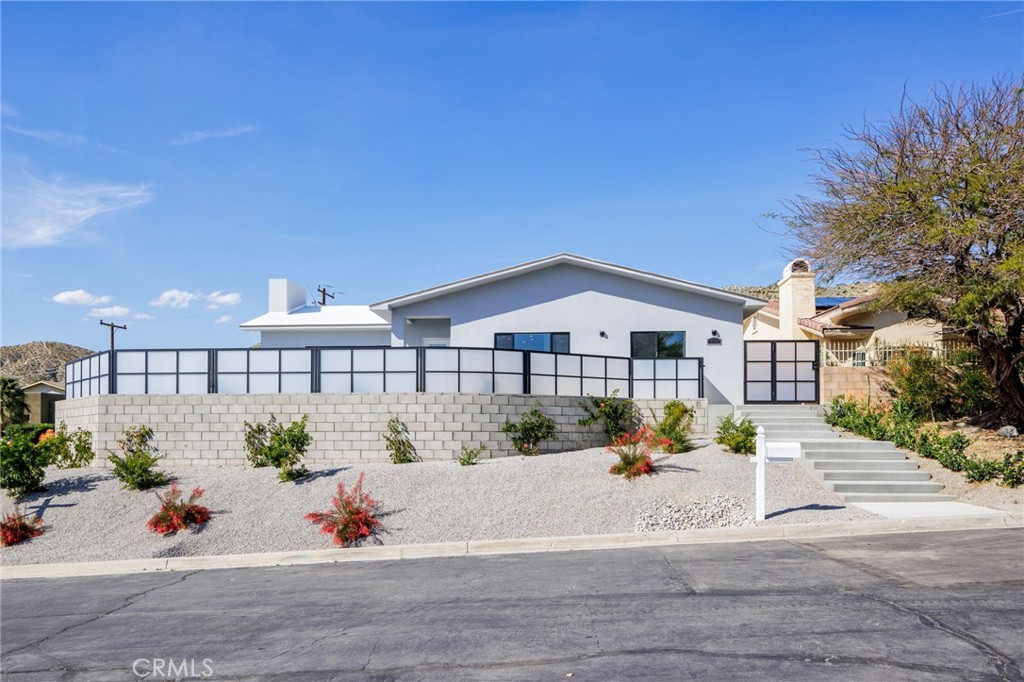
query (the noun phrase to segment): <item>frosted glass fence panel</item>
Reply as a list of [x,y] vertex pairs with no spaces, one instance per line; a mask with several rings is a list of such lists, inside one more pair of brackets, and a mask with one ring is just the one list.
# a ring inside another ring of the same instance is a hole
[[703,371],[701,358],[680,358],[678,359],[633,359],[633,370],[632,393],[634,398],[681,399],[682,398],[698,398],[702,396]]
[[209,353],[205,351],[187,351],[167,350],[147,351],[126,350],[115,352],[116,384],[118,394],[149,394],[154,395],[207,393],[209,389]]
[[109,372],[109,351],[67,363],[65,375],[65,390],[67,398],[76,398],[107,394],[109,390],[110,377]]
[[492,393],[496,392],[521,394],[523,390],[523,352],[511,351],[484,349],[451,348],[428,348],[423,350],[424,356],[423,386],[426,392]]

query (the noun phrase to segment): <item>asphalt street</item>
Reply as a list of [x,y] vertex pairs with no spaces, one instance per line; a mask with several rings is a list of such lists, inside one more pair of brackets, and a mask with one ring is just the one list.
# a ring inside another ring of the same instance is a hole
[[42,580],[4,580],[0,586],[0,647],[3,681],[185,679],[286,681],[355,680],[849,680],[1023,680],[1020,667],[1024,649],[1024,531],[1015,529],[921,533],[820,540],[697,545],[636,549],[370,562]]

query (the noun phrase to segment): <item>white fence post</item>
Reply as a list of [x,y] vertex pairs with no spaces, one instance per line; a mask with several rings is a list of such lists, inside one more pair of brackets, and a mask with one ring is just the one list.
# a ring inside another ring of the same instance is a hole
[[756,494],[755,517],[757,521],[765,521],[766,471],[766,461],[767,459],[765,431],[763,426],[758,426],[757,430],[755,454],[756,466]]

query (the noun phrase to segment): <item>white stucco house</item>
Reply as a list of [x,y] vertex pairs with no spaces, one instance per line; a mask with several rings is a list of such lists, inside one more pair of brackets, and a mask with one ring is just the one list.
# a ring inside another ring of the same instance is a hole
[[353,346],[496,348],[638,358],[700,357],[704,359],[704,395],[711,404],[736,404],[743,401],[743,320],[765,305],[766,301],[671,277],[564,253],[395,297],[368,305],[319,305],[308,301],[306,288],[286,279],[270,279],[268,312],[239,326],[244,330],[259,332],[261,348],[287,348]]

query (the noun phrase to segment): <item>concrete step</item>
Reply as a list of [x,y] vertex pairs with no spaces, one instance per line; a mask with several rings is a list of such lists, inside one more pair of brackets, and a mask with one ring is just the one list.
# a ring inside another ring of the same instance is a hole
[[897,450],[892,442],[884,441],[876,441],[839,437],[839,438],[806,440],[802,442],[802,448],[805,453],[825,450],[832,451],[842,450],[863,452],[868,451],[890,451]]
[[811,463],[821,460],[852,461],[856,460],[865,461],[881,460],[886,461],[908,461],[904,453],[894,450],[836,450],[832,451],[826,450],[808,451],[804,449],[802,453],[803,458]]
[[813,409],[800,409],[796,410],[786,409],[757,409],[741,408],[735,411],[735,414],[752,418],[759,416],[796,417],[800,416],[804,417],[823,418],[824,414],[822,411]]
[[944,488],[940,483],[914,481],[904,482],[877,481],[845,481],[841,482],[825,482],[830,487],[835,493],[936,493]]
[[811,470],[816,473],[827,471],[843,471],[862,470],[869,468],[873,471],[915,471],[919,468],[916,462],[908,459],[876,460],[824,459],[820,460],[808,460]]
[[803,442],[807,440],[839,440],[838,434],[828,431],[792,430],[771,430],[765,429],[765,435],[768,441],[798,441]]
[[758,415],[750,419],[755,423],[763,425],[790,424],[804,425],[819,424],[831,428],[823,419],[812,416],[766,415]]
[[839,493],[845,503],[894,502],[933,502],[954,501],[957,499],[954,495],[931,493]]
[[833,470],[819,470],[815,472],[823,481],[844,482],[858,482],[879,481],[892,482],[925,481],[930,480],[931,476],[928,472],[917,470],[879,470],[862,468],[845,470],[841,469]]
[[766,434],[774,432],[804,432],[816,434],[827,434],[825,438],[840,436],[835,432],[826,424],[806,423],[787,423],[783,424],[759,422],[754,422],[755,426],[760,426],[764,427]]

